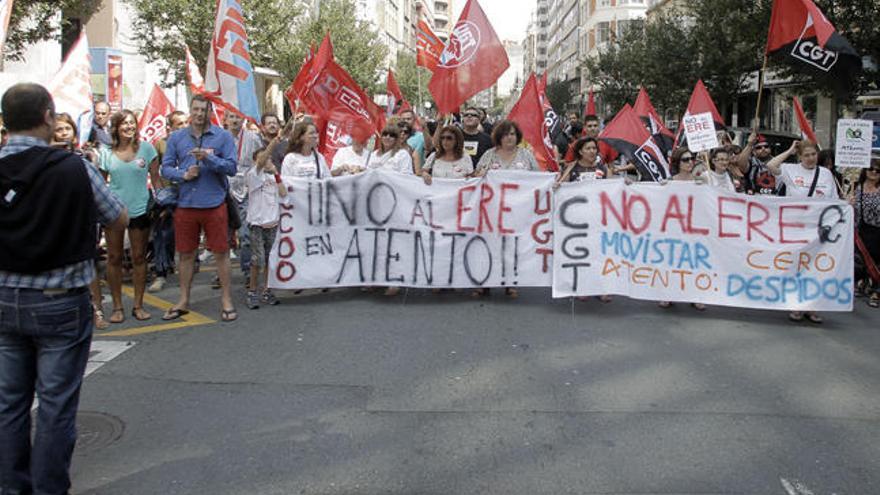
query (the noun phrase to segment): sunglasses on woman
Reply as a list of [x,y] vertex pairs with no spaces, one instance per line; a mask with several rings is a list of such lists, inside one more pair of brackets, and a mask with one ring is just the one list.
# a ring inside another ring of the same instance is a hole
[[690,156],[686,157],[681,157],[680,160],[682,162],[691,162],[695,159],[694,158],[693,156]]
[[444,135],[439,138],[442,140],[455,140],[455,137],[451,135]]

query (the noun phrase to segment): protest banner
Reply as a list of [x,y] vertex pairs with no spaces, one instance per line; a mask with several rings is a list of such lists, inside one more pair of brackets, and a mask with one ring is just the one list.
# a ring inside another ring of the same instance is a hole
[[688,149],[695,153],[711,150],[719,146],[712,115],[709,111],[693,115],[686,115],[682,123],[686,137]]
[[871,162],[873,122],[868,120],[850,119],[839,119],[837,127],[837,135],[835,155],[835,166],[840,167],[868,168]]
[[552,230],[551,226],[553,174],[518,171],[492,171],[485,178],[468,180],[434,179],[431,186],[414,176],[375,170],[362,174],[325,180],[309,180],[284,177],[289,193],[282,207],[278,234],[270,255],[270,288],[295,289],[352,286],[400,286],[438,288],[551,286]]
[[639,299],[691,302],[727,306],[785,310],[852,311],[853,301],[853,208],[840,200],[815,200],[734,194],[691,183],[645,184],[626,186],[622,180],[563,184],[554,196],[554,257],[553,297],[617,294]]

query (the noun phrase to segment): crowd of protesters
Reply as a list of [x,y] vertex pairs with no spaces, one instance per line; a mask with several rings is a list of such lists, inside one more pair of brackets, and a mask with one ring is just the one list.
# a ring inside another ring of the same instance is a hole
[[[199,256],[200,248],[212,253],[218,269],[212,285],[221,290],[221,321],[234,321],[239,317],[231,284],[230,252],[237,257],[246,290],[245,306],[252,309],[280,303],[267,285],[268,255],[274,241],[285,176],[319,179],[357,174],[374,168],[421,177],[429,186],[434,178],[459,179],[482,176],[492,170],[541,170],[517,123],[507,120],[492,122],[481,108],[467,108],[457,116],[442,116],[439,122],[424,122],[411,110],[401,110],[375,138],[356,140],[336,152],[330,165],[319,151],[319,130],[307,115],[298,115],[284,126],[277,114],[265,113],[259,123],[246,122],[236,113],[226,112],[221,127],[209,123],[212,102],[197,95],[191,103],[189,115],[176,111],[166,117],[168,137],[152,145],[137,137],[138,115],[126,109],[112,114],[106,102],[95,103],[93,124],[85,144],[78,146],[76,122],[66,113],[57,116],[52,146],[83,155],[103,176],[127,209],[131,220],[125,229],[103,230],[107,254],[106,281],[113,307],[105,318],[101,286],[96,280],[90,285],[96,328],[103,330],[126,319],[122,296],[123,273],[130,272],[134,302],[129,314],[139,321],[153,318],[143,305],[144,292],[162,292],[172,271],[178,272],[180,299],[161,317],[168,321],[188,314],[193,277],[205,255]],[[719,133],[720,147],[705,153],[694,153],[684,146],[669,152],[670,180],[694,182],[729,192],[825,198],[845,197],[856,207],[859,230],[874,258],[878,253],[880,223],[879,158],[875,158],[851,192],[844,192],[839,174],[833,173],[833,153],[821,152],[815,143],[797,141],[786,152],[774,157],[766,138],[754,132],[742,148],[733,144],[729,134]],[[641,180],[636,167],[598,139],[602,124],[599,116],[569,114],[553,142],[559,166],[557,183],[590,181],[622,176],[629,181]],[[862,269],[857,286],[874,308],[880,303],[880,295]],[[814,313],[791,312],[791,320],[821,323],[821,317]],[[475,298],[489,294],[485,288],[472,291]],[[397,295],[400,289],[392,286],[384,294]],[[506,295],[517,298],[517,290],[508,287]],[[660,307],[671,307],[673,301],[661,301]],[[600,296],[602,302],[611,302],[611,296]],[[707,309],[701,304],[691,305],[700,311]],[[787,163],[794,154],[799,163]]]

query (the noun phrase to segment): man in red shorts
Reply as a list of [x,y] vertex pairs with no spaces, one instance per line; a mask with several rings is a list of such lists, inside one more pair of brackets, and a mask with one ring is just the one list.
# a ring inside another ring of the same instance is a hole
[[217,271],[222,287],[221,302],[222,306],[221,317],[222,321],[234,321],[238,316],[233,304],[231,294],[228,231],[228,219],[226,201],[228,186],[228,177],[234,176],[237,169],[234,139],[229,132],[210,124],[211,102],[197,94],[192,100],[190,107],[191,126],[173,132],[167,141],[167,149],[162,161],[162,176],[179,184],[178,206],[174,216],[175,239],[176,249],[180,257],[180,297],[178,303],[166,312],[162,319],[171,320],[181,317],[188,312],[191,286],[200,233],[204,230],[207,248],[213,252],[217,263]]

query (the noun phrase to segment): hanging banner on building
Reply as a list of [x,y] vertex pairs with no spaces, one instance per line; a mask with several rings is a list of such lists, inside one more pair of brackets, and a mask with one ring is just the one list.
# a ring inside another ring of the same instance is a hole
[[616,294],[646,300],[694,302],[716,305],[785,310],[852,311],[853,300],[853,211],[845,202],[731,194],[706,186],[671,182],[666,185],[652,184],[626,186],[621,180],[606,180],[598,182],[564,184],[554,196],[554,297]]
[[372,172],[320,181],[284,177],[289,191],[282,213],[276,243],[270,255],[270,287],[281,289],[321,288],[347,286],[399,286],[441,288],[551,286],[552,238],[551,217],[553,174],[495,170],[482,179],[457,180],[435,179],[432,185],[426,185],[421,178],[382,171]]

